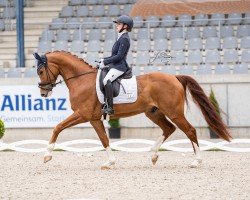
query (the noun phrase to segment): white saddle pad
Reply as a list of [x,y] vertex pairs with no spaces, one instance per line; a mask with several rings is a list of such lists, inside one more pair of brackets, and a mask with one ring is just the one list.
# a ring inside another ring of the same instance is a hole
[[[137,85],[136,78],[135,76],[131,76],[133,77],[129,79],[122,79],[121,81],[120,92],[118,96],[113,99],[113,103],[116,104],[128,103],[132,103],[136,101],[137,99]],[[96,90],[99,101],[103,104],[104,102],[104,96],[100,89],[99,80],[101,70],[98,70],[98,72],[96,80]],[[125,88],[125,92],[124,90]]]

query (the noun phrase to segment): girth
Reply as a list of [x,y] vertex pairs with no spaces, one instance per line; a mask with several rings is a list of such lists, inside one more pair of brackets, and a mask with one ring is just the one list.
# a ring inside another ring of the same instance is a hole
[[[121,82],[122,79],[128,79],[132,78],[132,68],[129,68],[124,74],[119,77],[114,81],[112,83],[113,93],[113,97],[117,97],[119,95]],[[107,69],[109,68],[106,68],[102,69],[100,74],[99,81],[100,89],[103,94],[105,94],[103,80],[107,74],[109,70]]]

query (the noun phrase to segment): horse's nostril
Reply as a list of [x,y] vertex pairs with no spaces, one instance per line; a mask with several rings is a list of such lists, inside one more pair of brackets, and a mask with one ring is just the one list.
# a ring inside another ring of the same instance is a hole
[[47,96],[45,94],[41,94],[42,98],[43,97]]

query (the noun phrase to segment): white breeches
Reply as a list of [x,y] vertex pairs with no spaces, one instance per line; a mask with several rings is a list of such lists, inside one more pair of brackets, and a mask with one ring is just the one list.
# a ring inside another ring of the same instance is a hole
[[108,80],[110,80],[112,82],[117,78],[123,74],[124,72],[113,68],[112,69],[111,68],[105,77],[103,81],[104,86],[106,85]]

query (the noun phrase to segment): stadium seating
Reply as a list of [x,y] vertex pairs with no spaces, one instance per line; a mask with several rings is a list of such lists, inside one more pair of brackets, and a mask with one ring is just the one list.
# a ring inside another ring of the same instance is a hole
[[101,50],[101,42],[98,40],[90,40],[87,44],[87,52],[100,52]]
[[225,65],[219,64],[221,65],[217,65],[215,68],[215,74],[230,74],[230,69],[228,65],[224,64]]
[[109,39],[111,40],[105,40],[103,48],[104,52],[111,52],[113,45],[115,41],[116,40]]
[[63,40],[59,40],[55,42],[54,51],[68,51],[68,41]]
[[192,16],[185,14],[183,14],[178,17],[177,26],[190,26],[192,23]]
[[53,30],[52,30],[47,29],[43,30],[41,37],[41,41],[55,41],[55,37],[56,38]]
[[71,18],[69,18],[67,19],[66,28],[71,29],[78,29],[80,26],[81,22],[79,18],[73,17]]
[[37,69],[33,67],[31,68],[29,68],[25,69],[24,73],[24,77],[37,77]]
[[238,48],[238,44],[237,39],[236,37],[227,37],[223,39],[223,42],[222,49],[236,49]]
[[220,29],[220,36],[221,38],[230,37],[234,36],[234,33],[233,26],[225,25],[227,26],[221,26]]
[[233,69],[233,74],[248,74],[249,73],[248,66],[246,63],[242,63],[240,64],[236,64]]
[[101,29],[92,29],[91,31],[90,29],[88,40],[101,40],[102,36]]
[[62,18],[55,18],[52,20],[51,27],[49,28],[54,29],[63,29],[65,26],[65,20]]
[[237,50],[233,49],[228,49],[230,50],[224,50],[223,63],[234,63],[236,64],[239,60]]
[[209,15],[205,14],[199,13],[201,14],[197,14],[194,18],[195,18],[194,22],[193,22],[195,26],[206,26],[208,23],[208,16]]
[[188,27],[187,30],[186,37],[187,39],[194,38],[199,38],[200,36],[200,32],[199,27]]
[[85,3],[85,0],[70,0],[69,3],[69,5],[73,6],[77,6],[81,5]]
[[136,64],[139,66],[144,66],[148,65],[150,56],[148,52],[149,51],[138,51],[137,53],[136,60]]
[[250,36],[246,36],[246,37],[241,38],[240,48],[243,49],[250,49]]
[[242,14],[240,13],[229,13],[228,17],[227,24],[233,25],[237,25],[241,24],[242,20]]
[[199,50],[203,49],[203,43],[201,38],[192,38],[188,40],[188,50]]
[[164,27],[171,27],[175,26],[176,22],[176,20],[175,16],[171,15],[165,15],[162,19],[161,25]]
[[159,26],[160,22],[159,17],[155,16],[148,16],[146,19],[146,20],[149,24],[149,26],[154,28]]
[[208,50],[206,51],[205,62],[206,64],[210,64],[214,63],[212,64],[217,64],[221,62],[220,53],[218,50]]
[[151,47],[150,46],[150,41],[147,39],[140,39],[142,40],[138,40],[137,47],[137,51],[149,51]]
[[199,64],[203,63],[203,60],[201,51],[197,50],[193,51],[189,51],[188,54],[188,63],[191,64],[197,64],[201,65]]
[[57,31],[57,38],[56,39],[60,41],[60,40],[63,41],[61,40],[69,41],[70,39],[70,31],[67,29],[61,29]]
[[161,68],[161,71],[165,73],[172,74],[176,75],[174,74],[176,74],[176,70],[175,67],[171,66],[165,66]]
[[165,51],[169,49],[168,43],[167,39],[155,39],[154,42],[154,48],[153,46],[154,51]]
[[154,40],[157,39],[166,39],[167,37],[167,33],[166,28],[155,28],[153,34],[152,35],[154,36],[150,37]]
[[4,20],[0,19],[0,31],[4,31],[5,29],[5,24]]
[[173,27],[172,29],[171,27],[170,34],[170,39],[179,38],[184,38],[184,32],[182,27]]
[[[155,64],[161,67],[161,71],[168,72],[167,71],[186,74],[195,74],[195,65],[197,68],[197,74],[211,74],[211,66],[220,65],[220,67],[214,69],[215,74],[226,73],[233,71],[233,73],[247,73],[250,60],[250,20],[245,18],[250,17],[250,13],[230,13],[226,14],[220,13],[210,14],[202,13],[192,16],[184,13],[175,16],[170,14],[159,16],[150,15],[146,17],[142,16],[134,16],[134,30],[130,33],[131,41],[131,54],[128,58],[132,66],[145,66],[149,67],[141,70],[136,71],[142,73],[150,70],[149,63],[149,58],[158,52],[167,52],[174,57],[167,66],[178,66],[179,71],[175,69],[171,70],[162,63],[160,59],[156,60]],[[116,39],[116,34],[112,20],[116,19],[119,15],[131,12],[134,1],[128,0],[69,0],[67,4],[62,6],[58,16],[52,19],[48,26],[42,30],[37,46],[37,51],[43,53],[54,50],[61,50],[70,51],[80,56],[89,57],[91,63],[94,60],[93,55],[100,57],[110,54],[113,45]],[[1,16],[5,18],[15,18],[13,11],[14,7],[8,7],[2,6],[1,12]],[[6,26],[5,19],[0,19],[0,31],[4,31]],[[2,0],[0,6],[5,5],[7,1]],[[229,71],[225,68],[230,66]]]
[[202,65],[198,66],[196,73],[198,75],[211,75],[212,73],[212,69],[211,65],[207,64]]
[[171,50],[176,51],[180,50],[184,50],[185,48],[185,42],[183,38],[175,38],[171,40]]
[[218,24],[223,25],[225,22],[225,15],[221,13],[216,13],[211,15],[211,20],[209,24],[212,25],[220,25]]
[[3,67],[0,67],[0,78],[5,78],[5,71]]
[[38,51],[39,53],[43,53],[52,51],[52,42],[47,40],[41,40],[38,45]]
[[21,78],[22,76],[22,68],[9,68],[8,72],[7,73],[7,77],[10,78]]
[[81,40],[73,40],[71,44],[71,46],[70,51],[76,53],[74,54],[79,54],[84,52],[84,42]]
[[194,73],[193,67],[188,65],[182,65],[184,66],[180,66],[179,73],[179,74],[188,75],[193,75]]
[[250,25],[239,25],[237,28],[237,34],[236,34],[238,38],[245,37],[246,36],[250,36]]
[[206,38],[204,39],[211,37],[217,37],[217,33],[216,26],[205,26],[203,30],[203,38]]
[[76,17],[85,17],[89,16],[89,11],[87,6],[79,6],[76,11]]
[[85,29],[78,29],[80,30],[76,29],[75,29],[73,33],[73,37],[72,40],[87,40],[87,34]]
[[205,49],[211,50],[215,49],[219,49],[221,48],[220,43],[220,38],[216,37],[210,37],[206,39],[205,45]]
[[71,6],[64,6],[62,9],[61,14],[60,12],[60,17],[73,17],[74,15],[74,8]]

